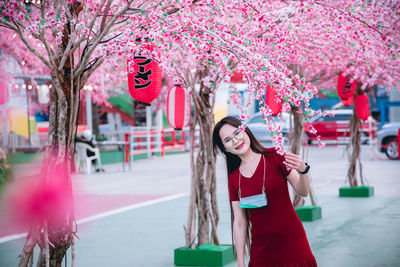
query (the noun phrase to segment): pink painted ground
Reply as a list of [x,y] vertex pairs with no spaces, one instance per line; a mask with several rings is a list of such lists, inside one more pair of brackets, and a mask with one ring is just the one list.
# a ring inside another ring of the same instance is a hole
[[[129,206],[165,197],[170,195],[164,194],[158,194],[154,195],[82,195],[77,197],[75,201],[79,205],[76,205],[76,212],[75,210],[77,220],[102,213]],[[27,232],[27,228],[20,225],[7,219],[6,213],[3,209],[0,213],[0,238],[10,235],[18,234],[22,233]]]

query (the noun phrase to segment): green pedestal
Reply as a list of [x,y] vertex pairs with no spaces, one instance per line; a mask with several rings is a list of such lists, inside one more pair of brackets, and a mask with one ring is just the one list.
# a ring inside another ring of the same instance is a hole
[[342,197],[372,197],[374,194],[374,188],[373,186],[361,185],[363,186],[351,187],[341,187],[339,190],[339,196]]
[[322,218],[322,211],[320,206],[301,206],[303,207],[299,207],[295,208],[296,212],[299,217],[301,221],[313,221],[318,220]]
[[185,247],[181,248],[175,249],[174,254],[174,262],[176,266],[223,266],[233,261],[234,261],[234,257],[232,247],[232,245],[223,245],[219,246],[207,243],[208,244],[204,244],[196,249],[186,248]]

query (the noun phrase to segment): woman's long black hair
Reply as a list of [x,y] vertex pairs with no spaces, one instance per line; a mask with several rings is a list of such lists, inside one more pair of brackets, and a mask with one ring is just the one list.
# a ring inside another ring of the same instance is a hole
[[[227,116],[219,121],[215,126],[213,132],[213,147],[216,153],[219,150],[225,156],[228,176],[240,166],[241,160],[238,156],[226,151],[221,139],[220,134],[220,130],[224,125],[228,124],[234,127],[238,127],[242,124],[240,120],[236,118],[231,116]],[[245,127],[245,131],[249,137],[250,141],[250,148],[256,153],[265,154],[264,148],[260,143],[255,137],[248,127]],[[246,208],[247,231],[246,229],[247,234],[246,241],[247,250],[250,251],[250,227],[249,216]],[[232,243],[235,247],[234,241],[233,234],[233,225],[234,215],[231,202],[230,201],[231,219],[231,229]]]

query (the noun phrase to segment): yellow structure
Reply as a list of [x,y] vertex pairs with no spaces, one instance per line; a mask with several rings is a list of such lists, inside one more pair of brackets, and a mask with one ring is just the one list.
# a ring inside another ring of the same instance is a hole
[[[28,124],[28,119],[27,112],[26,108],[22,108],[12,107],[7,110],[6,120],[7,126],[8,132],[12,132],[16,134],[24,137],[27,138],[29,137]],[[35,118],[30,117],[29,120],[29,128],[31,134],[39,132],[38,131]],[[2,132],[3,127],[2,123],[4,123],[1,119],[0,122],[0,132]]]

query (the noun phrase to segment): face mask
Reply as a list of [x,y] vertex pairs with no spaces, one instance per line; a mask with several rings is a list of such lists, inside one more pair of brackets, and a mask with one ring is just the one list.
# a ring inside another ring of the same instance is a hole
[[238,191],[240,203],[239,204],[240,208],[252,209],[267,206],[267,199],[265,193],[265,174],[266,170],[265,165],[265,159],[263,156],[264,170],[263,185],[261,194],[259,194],[247,197],[241,198],[241,192],[240,187],[241,175],[239,170],[239,193]]

